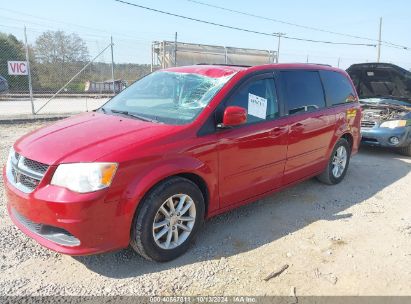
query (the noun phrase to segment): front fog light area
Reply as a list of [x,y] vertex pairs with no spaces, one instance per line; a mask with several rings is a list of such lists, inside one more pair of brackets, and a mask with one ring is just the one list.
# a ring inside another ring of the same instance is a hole
[[400,141],[398,137],[394,136],[389,138],[389,142],[393,145],[398,145]]

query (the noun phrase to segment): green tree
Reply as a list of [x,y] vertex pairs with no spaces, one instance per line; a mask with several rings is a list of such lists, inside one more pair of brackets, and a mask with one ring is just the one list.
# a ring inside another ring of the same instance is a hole
[[25,51],[24,44],[20,41],[13,35],[8,35],[4,33],[0,33],[0,74],[7,80],[9,85],[9,89],[11,92],[22,91],[28,91],[28,81],[27,76],[8,75],[7,61],[14,61],[25,60]]
[[[62,31],[47,31],[42,34],[35,40],[34,51],[36,59],[36,73],[40,84],[43,89],[50,90],[54,90],[58,89],[63,85],[85,65],[89,59],[89,52],[86,44],[76,33],[68,34]],[[74,81],[72,86],[80,85],[88,76],[83,74]]]

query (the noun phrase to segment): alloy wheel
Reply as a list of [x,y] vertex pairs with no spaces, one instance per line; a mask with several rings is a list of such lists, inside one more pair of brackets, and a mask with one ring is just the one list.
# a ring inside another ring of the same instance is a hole
[[337,178],[341,177],[345,169],[347,162],[348,158],[348,154],[346,148],[343,146],[339,146],[341,147],[338,147],[334,154],[333,160],[332,163],[332,172],[334,177]]
[[195,203],[189,195],[185,194],[175,194],[167,199],[161,206],[157,212],[153,224],[153,235],[155,243],[161,248],[167,250],[176,248],[184,242],[190,235],[195,223],[196,217],[196,210]]

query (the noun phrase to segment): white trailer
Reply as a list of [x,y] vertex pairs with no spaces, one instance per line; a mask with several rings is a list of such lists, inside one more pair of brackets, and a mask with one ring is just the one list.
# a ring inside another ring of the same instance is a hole
[[264,50],[240,48],[210,45],[187,43],[171,41],[154,41],[152,44],[152,61],[151,66],[152,70],[157,67],[164,68],[189,65],[202,64],[218,64],[243,65],[252,66],[277,62],[277,52],[270,50]]

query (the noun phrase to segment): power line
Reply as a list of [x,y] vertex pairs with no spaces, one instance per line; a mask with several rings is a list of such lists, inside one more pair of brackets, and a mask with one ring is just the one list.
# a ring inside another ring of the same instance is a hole
[[[265,20],[275,22],[292,26],[310,30],[321,32],[353,38],[377,42],[378,40],[376,39],[349,34],[338,32],[327,30],[309,26],[303,25],[298,24],[277,19],[267,17],[236,10],[207,3],[195,0],[186,0],[186,1],[201,5],[210,7],[222,10],[247,16]],[[380,41],[390,47],[391,46],[396,48],[409,50],[407,46],[400,45],[387,41]]]
[[[275,33],[270,33],[264,32],[243,28],[221,24],[210,21],[205,20],[177,14],[165,11],[144,6],[126,1],[120,0],[115,0],[113,1],[132,6],[159,13],[184,19],[197,22],[230,29],[235,30],[256,34],[273,37],[278,37],[279,34]],[[296,37],[286,36],[282,36],[283,38],[288,39],[302,41],[327,44],[340,45],[362,46],[366,46],[375,47],[375,44],[357,43],[339,42],[327,41],[321,40],[307,39]]]
[[[3,11],[21,16],[21,15],[34,18],[40,20],[57,24],[62,24],[68,26],[75,27],[83,29],[88,30],[88,32],[100,33],[115,34],[118,38],[120,34],[122,37],[126,37],[130,39],[135,39],[135,37],[131,36],[124,35],[124,33],[115,32],[111,31],[104,30],[100,28],[95,28],[88,26],[66,22],[50,18],[45,18],[30,14],[20,12],[13,10],[2,8],[0,6],[0,11]],[[24,19],[13,18],[2,16],[1,15],[1,19],[7,19],[27,24],[31,24],[40,26],[49,29],[47,28],[53,27],[48,24],[43,24]],[[137,34],[156,34],[169,35],[169,33],[140,32]]]

